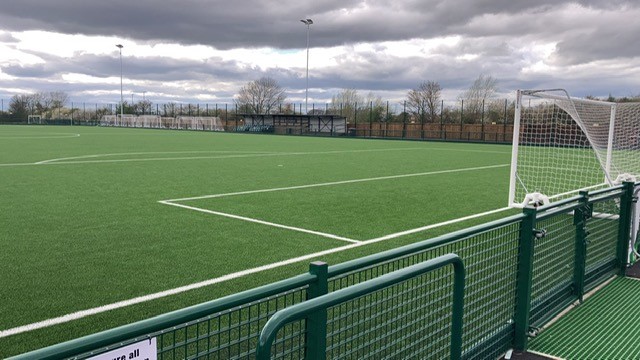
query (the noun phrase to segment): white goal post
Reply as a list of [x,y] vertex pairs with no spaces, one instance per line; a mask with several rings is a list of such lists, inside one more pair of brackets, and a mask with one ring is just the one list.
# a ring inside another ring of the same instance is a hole
[[509,195],[509,206],[520,207],[537,202],[548,202],[575,195],[578,191],[606,187],[625,181],[640,181],[640,103],[619,103],[573,98],[563,89],[546,90],[517,90],[516,100]]
[[28,115],[28,124],[42,124],[42,116],[40,115]]

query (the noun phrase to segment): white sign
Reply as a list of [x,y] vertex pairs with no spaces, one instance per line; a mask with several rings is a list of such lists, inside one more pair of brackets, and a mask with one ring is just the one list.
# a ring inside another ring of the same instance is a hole
[[156,338],[146,339],[137,343],[122,347],[87,359],[89,360],[157,360],[157,351]]

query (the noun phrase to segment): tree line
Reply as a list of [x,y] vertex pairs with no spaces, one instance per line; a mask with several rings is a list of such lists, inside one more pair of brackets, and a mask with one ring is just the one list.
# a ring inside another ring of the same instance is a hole
[[[442,96],[442,88],[439,82],[431,80],[423,81],[415,88],[408,91],[405,100],[401,102],[402,111],[398,112],[389,109],[389,104],[380,97],[371,92],[364,96],[355,89],[344,89],[332,97],[330,104],[324,109],[312,109],[308,114],[339,114],[352,121],[365,121],[388,122],[400,121],[425,122],[461,122],[469,123],[485,119],[496,122],[504,121],[507,111],[502,100],[494,99],[498,89],[496,78],[483,74],[478,77],[469,88],[458,97],[461,107],[445,105]],[[249,114],[287,113],[296,112],[289,107],[282,108],[281,104],[286,103],[286,91],[271,77],[262,77],[247,84],[241,88],[236,98],[236,102],[241,112]]]
[[[514,103],[496,98],[498,80],[492,76],[482,74],[471,84],[469,88],[460,94],[455,105],[445,104],[442,98],[443,89],[438,81],[426,80],[419,83],[415,88],[408,91],[404,100],[392,104],[371,92],[364,96],[355,89],[343,89],[332,97],[330,102],[323,108],[311,108],[307,113],[312,115],[333,114],[344,116],[351,122],[365,122],[462,123],[492,122],[501,123],[513,121]],[[262,114],[277,113],[288,114],[303,113],[302,107],[298,110],[295,105],[287,102],[286,91],[275,79],[268,77],[261,77],[242,86],[236,96],[232,108],[200,108],[199,105],[172,103],[160,105],[145,99],[134,103],[125,101],[113,107],[92,108],[68,106],[70,96],[60,91],[16,95],[11,98],[7,112],[0,113],[0,117],[8,117],[26,120],[29,115],[39,115],[45,118],[83,118],[87,116],[97,119],[106,114],[162,114],[166,116],[190,115],[194,116],[206,112],[207,116],[220,116],[231,111],[241,114]],[[608,98],[601,99],[591,96],[587,98],[614,102],[640,101],[640,96],[634,97],[614,98],[610,94]]]

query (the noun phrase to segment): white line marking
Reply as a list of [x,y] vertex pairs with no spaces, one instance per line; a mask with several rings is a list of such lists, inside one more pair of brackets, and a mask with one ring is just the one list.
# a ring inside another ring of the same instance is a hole
[[[60,324],[101,313],[165,297],[208,286],[230,280],[288,265],[323,256],[359,247],[368,245],[389,239],[383,237],[326,250],[290,259],[245,270],[229,274],[219,277],[159,292],[90,309],[80,311],[54,318],[8,329],[0,331],[0,338],[27,332]],[[431,229],[440,226],[447,225],[473,217],[483,216],[479,214],[476,216],[469,216],[459,219],[451,220],[438,224],[430,225]]]
[[[17,166],[40,165],[76,164],[101,163],[135,162],[148,161],[186,160],[209,159],[217,159],[254,157],[275,156],[307,155],[324,154],[358,153],[363,152],[395,151],[418,150],[423,148],[393,148],[391,149],[375,149],[353,150],[342,150],[318,152],[295,152],[291,153],[287,152],[244,152],[245,154],[241,154],[221,156],[207,156],[185,157],[153,158],[114,159],[100,160],[74,161],[62,161],[64,158],[46,160],[34,163],[10,163],[0,164],[0,166]],[[119,154],[106,154],[109,155],[122,155],[127,153],[121,153]],[[73,157],[77,159],[83,158],[83,156]],[[85,157],[93,157],[96,155],[88,155]],[[128,153],[131,154],[145,154],[143,153]],[[230,152],[242,152],[240,151],[227,151]],[[72,158],[66,158],[67,159],[74,159]]]
[[[76,161],[62,161],[67,160],[96,157],[95,155],[90,155],[67,158],[63,158],[46,160],[33,163],[8,163],[0,164],[0,167],[21,166],[48,165],[62,165],[85,164],[111,163],[130,162],[159,161],[184,160],[215,159],[220,159],[245,157],[284,156],[307,155],[323,155],[349,153],[372,152],[403,151],[424,150],[472,152],[494,153],[505,154],[505,152],[477,150],[467,150],[439,148],[427,148],[421,147],[419,148],[401,148],[379,149],[347,150],[342,150],[318,152],[302,152],[280,153],[276,152],[270,153],[267,152],[263,153],[257,152],[253,154],[239,155],[217,156],[178,157],[156,158],[111,159],[94,160]],[[240,152],[238,151],[229,151],[232,152]]]
[[299,189],[346,184],[393,179],[422,176],[461,172],[472,171],[496,168],[505,167],[509,166],[511,164],[500,164],[498,165],[494,165],[478,167],[453,169],[447,170],[442,170],[427,172],[386,176],[370,178],[356,179],[323,183],[312,184],[287,187],[264,189],[221,194],[205,195],[201,196],[185,198],[162,200],[166,202],[178,202],[232,196],[279,191]]
[[68,133],[66,134],[60,133],[60,135],[46,136],[23,136],[25,135],[17,136],[0,136],[0,139],[54,139],[71,138],[80,137],[81,135],[77,133],[75,134]]
[[324,237],[352,243],[360,243],[360,241],[343,237],[337,235],[320,232],[312,230],[274,223],[262,220],[226,213],[179,204],[168,201],[159,201],[160,203],[200,212],[221,216],[256,223],[269,226],[290,230],[305,233],[316,235]]
[[39,165],[54,162],[68,160],[84,159],[89,158],[106,157],[113,156],[136,155],[159,154],[179,154],[202,153],[228,153],[251,154],[277,154],[272,152],[265,152],[243,151],[173,151],[171,152],[142,152],[120,153],[98,154],[77,156],[52,159],[45,160],[34,163]]
[[36,164],[32,163],[7,163],[3,164],[0,164],[0,167],[4,167],[25,166],[33,166]]
[[437,224],[429,225],[417,228],[396,233],[387,235],[377,238],[366,240],[367,243],[372,243],[391,239],[412,234],[432,229],[437,227],[444,226],[456,223],[462,221],[470,220],[476,218],[501,212],[511,209],[510,207],[505,207],[498,209],[492,210],[464,217],[443,222]]

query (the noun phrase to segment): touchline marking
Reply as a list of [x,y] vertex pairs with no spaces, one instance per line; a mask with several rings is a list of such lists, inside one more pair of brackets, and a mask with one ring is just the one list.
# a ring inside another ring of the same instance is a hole
[[[64,158],[48,160],[32,163],[8,163],[0,164],[0,167],[21,166],[56,165],[91,164],[108,163],[140,162],[153,161],[189,160],[208,159],[244,158],[253,157],[284,156],[309,155],[320,155],[350,153],[390,151],[399,151],[418,150],[424,148],[395,148],[391,149],[373,149],[351,150],[343,150],[316,152],[258,152],[245,154],[241,154],[218,156],[204,156],[182,157],[150,158],[114,159],[91,160],[71,161],[62,161]],[[85,157],[97,157],[94,155],[88,155]],[[83,156],[78,156],[77,159],[83,158]],[[239,151],[229,151],[232,152],[241,152]]]
[[59,133],[59,135],[55,135],[49,136],[50,135],[40,136],[31,136],[27,135],[13,136],[0,136],[0,139],[54,139],[71,138],[80,137],[81,135],[77,133]]
[[[364,246],[402,236],[402,234],[413,231],[408,229],[407,231],[356,243],[351,244],[306,255],[229,274],[219,277],[151,294],[138,297],[68,314],[62,316],[41,321],[0,331],[0,339],[5,337],[48,327],[64,323],[105,312],[169,296],[174,295],[249,275],[308,260],[322,256],[344,251],[362,246]],[[430,225],[430,229],[482,216],[485,214],[507,209],[504,208],[496,210],[452,220],[446,221],[442,223]]]
[[[186,160],[215,159],[240,158],[257,157],[278,156],[315,155],[324,155],[350,153],[373,152],[403,151],[424,150],[478,152],[503,153],[499,152],[476,150],[462,150],[438,148],[392,148],[388,149],[372,149],[350,150],[341,150],[317,152],[256,152],[234,151],[217,151],[220,152],[227,152],[244,153],[242,154],[220,156],[204,156],[182,157],[148,158],[110,159],[83,160],[77,161],[64,161],[67,160],[86,159],[109,156],[140,154],[149,154],[152,152],[144,153],[136,153],[104,154],[78,156],[45,160],[32,163],[0,163],[0,167],[25,166],[50,165],[65,165],[88,164],[138,162],[159,161]],[[190,152],[156,152],[159,153],[197,153],[189,151]]]
[[275,188],[255,190],[220,194],[206,195],[194,197],[165,200],[159,201],[164,203],[169,202],[178,202],[205,199],[216,198],[231,196],[281,191],[299,189],[346,184],[393,179],[422,176],[461,172],[481,170],[511,166],[508,164],[500,164],[498,165],[494,165],[478,167],[453,169],[447,170],[442,170],[426,172],[386,176],[369,178],[347,180],[323,183],[311,184],[286,187]]
[[61,161],[70,160],[104,157],[114,156],[133,155],[163,154],[184,154],[207,153],[227,153],[250,154],[277,154],[273,152],[265,152],[243,151],[226,151],[222,150],[220,151],[183,151],[161,152],[142,152],[120,153],[96,154],[52,159],[45,160],[34,163],[38,165]]
[[167,201],[160,201],[160,203],[205,213],[226,217],[260,224],[285,229],[300,232],[316,235],[324,237],[352,243],[360,243],[361,241],[339,236],[337,235],[320,232],[291,226],[279,224],[257,219],[221,212],[205,209],[174,203]]

